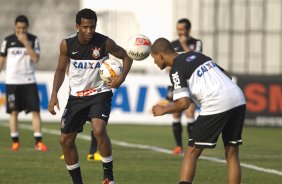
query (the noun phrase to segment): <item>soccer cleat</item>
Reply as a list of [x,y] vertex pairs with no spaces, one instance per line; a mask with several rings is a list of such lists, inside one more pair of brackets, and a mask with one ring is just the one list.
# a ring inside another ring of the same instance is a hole
[[20,147],[20,146],[19,142],[13,142],[11,148],[12,151],[18,151]]
[[95,152],[97,153],[94,153],[94,160],[99,161],[103,160],[102,159],[102,157],[100,153],[99,152]]
[[88,154],[87,159],[89,161],[101,161],[102,159],[102,157],[99,152],[95,152],[94,154]]
[[38,142],[35,146],[35,150],[44,152],[48,151],[48,150],[47,146],[42,143],[43,142]]
[[110,181],[110,180],[106,178],[106,179],[103,180],[102,184],[114,184],[114,181]]
[[64,155],[63,153],[60,157],[61,160],[64,160]]
[[176,147],[175,147],[173,151],[173,155],[178,155],[183,153],[183,151],[182,147],[178,146]]

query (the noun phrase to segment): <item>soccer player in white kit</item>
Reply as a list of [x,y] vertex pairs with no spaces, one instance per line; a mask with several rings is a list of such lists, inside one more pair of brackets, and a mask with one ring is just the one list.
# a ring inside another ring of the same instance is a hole
[[185,152],[180,174],[179,184],[191,184],[195,174],[197,161],[204,148],[215,148],[218,137],[222,132],[222,137],[225,148],[225,154],[228,170],[228,184],[240,184],[241,180],[241,170],[239,158],[239,145],[242,144],[242,137],[241,137],[245,115],[246,103],[244,95],[240,88],[232,81],[230,75],[215,63],[209,57],[197,52],[191,51],[181,54],[176,53],[168,40],[164,38],[158,38],[152,46],[152,56],[155,62],[161,70],[171,65],[170,77],[173,88],[173,98],[174,102],[169,106],[154,105],[152,109],[154,116],[161,116],[168,113],[180,112],[190,106],[190,97],[195,102],[201,106],[199,115],[189,136],[188,147]]
[[[63,83],[67,66],[69,65],[69,75],[70,95],[61,120],[61,131],[60,142],[64,155],[67,168],[75,184],[82,184],[82,179],[75,140],[77,133],[81,132],[86,121],[90,121],[92,125],[94,135],[97,140],[98,148],[102,157],[102,164],[104,173],[103,184],[114,184],[112,151],[111,142],[106,130],[106,126],[110,115],[112,92],[111,88],[116,88],[120,86],[125,79],[132,65],[132,59],[129,58],[125,50],[116,44],[113,40],[106,36],[99,33],[95,32],[97,20],[96,13],[90,9],[81,9],[76,16],[76,26],[78,31],[62,40],[60,47],[60,52],[58,65],[55,73],[51,97],[48,108],[51,114],[56,115],[54,107],[59,108],[59,103],[57,95],[60,87]],[[110,78],[107,83],[102,80],[99,74],[99,69],[103,61],[108,58],[109,54],[121,59],[124,67],[121,76]]]
[[27,113],[31,112],[32,116],[32,122],[34,131],[35,145],[35,149],[39,151],[48,151],[47,145],[43,144],[42,139],[39,95],[38,94],[34,70],[35,66],[39,61],[39,57],[40,51],[38,37],[27,32],[29,24],[28,18],[24,15],[19,15],[15,21],[15,33],[6,37],[1,46],[0,59],[0,72],[2,69],[6,59],[6,97],[7,111],[10,115],[10,132],[13,142],[11,148],[14,151],[18,151],[20,147],[18,125],[18,115],[23,109]]

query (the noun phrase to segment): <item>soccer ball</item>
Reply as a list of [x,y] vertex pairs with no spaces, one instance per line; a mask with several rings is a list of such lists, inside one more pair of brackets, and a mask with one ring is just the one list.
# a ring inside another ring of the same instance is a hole
[[133,35],[127,42],[127,45],[126,50],[128,55],[131,59],[136,60],[138,61],[143,60],[149,56],[151,52],[151,43],[150,39],[145,36],[141,34],[135,34],[137,35]]
[[103,61],[100,67],[99,72],[100,76],[103,81],[108,82],[108,78],[111,77],[115,77],[119,76],[122,73],[123,69],[123,65],[118,61],[114,59],[108,59],[104,61]]

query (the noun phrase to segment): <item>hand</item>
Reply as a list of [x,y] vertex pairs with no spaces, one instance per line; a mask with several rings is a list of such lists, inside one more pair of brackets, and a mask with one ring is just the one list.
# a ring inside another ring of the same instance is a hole
[[18,35],[17,33],[17,37],[20,42],[24,45],[29,44],[28,37],[27,39],[27,34],[23,33],[19,33]]
[[165,114],[165,106],[159,105],[154,105],[152,109],[153,115],[156,116],[161,116]]
[[179,37],[179,41],[181,44],[182,46],[183,44],[187,45],[188,38],[184,35],[183,35]]
[[183,36],[180,36],[179,41],[184,51],[186,52],[190,51],[190,49],[188,43],[188,39],[185,35],[181,35]]
[[53,97],[52,95],[48,105],[48,110],[52,115],[56,115],[56,111],[54,110],[54,106],[56,106],[58,110],[60,110],[59,103],[57,96]]
[[117,88],[124,82],[124,78],[121,76],[117,76],[119,77],[109,77],[107,83],[108,86],[112,88]]

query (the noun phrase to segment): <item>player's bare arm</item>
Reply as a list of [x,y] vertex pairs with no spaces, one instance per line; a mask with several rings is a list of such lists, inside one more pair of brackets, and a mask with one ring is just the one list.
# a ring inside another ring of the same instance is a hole
[[48,108],[49,112],[53,115],[57,114],[56,113],[54,109],[54,106],[56,106],[58,110],[60,110],[59,105],[57,94],[63,82],[65,77],[65,73],[70,61],[69,57],[67,55],[67,49],[66,42],[64,39],[61,43],[60,48],[60,52],[58,65],[54,76],[53,87],[50,101],[49,102]]
[[0,57],[0,73],[2,70],[4,65],[5,59],[5,57],[1,56]]
[[118,58],[123,60],[123,69],[122,74],[118,77],[111,78],[108,84],[111,88],[116,88],[120,86],[124,81],[131,67],[133,60],[130,58],[129,57],[124,49],[116,44],[112,39],[108,38],[106,44],[106,52]]
[[31,46],[28,40],[27,35],[26,33],[21,33],[17,34],[17,36],[18,40],[22,43],[27,50],[27,53],[30,55],[31,59],[32,62],[37,63],[39,62],[39,56]]
[[165,114],[172,113],[177,113],[181,112],[186,109],[190,106],[190,99],[188,97],[184,97],[179,99],[167,106],[159,105],[154,105],[152,109],[153,115],[156,116],[161,116]]

